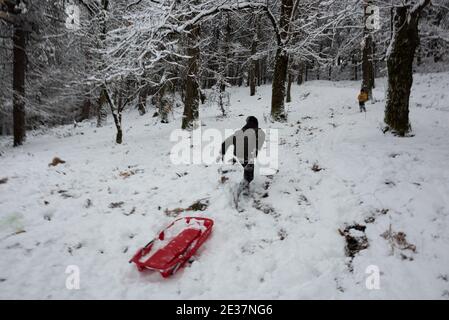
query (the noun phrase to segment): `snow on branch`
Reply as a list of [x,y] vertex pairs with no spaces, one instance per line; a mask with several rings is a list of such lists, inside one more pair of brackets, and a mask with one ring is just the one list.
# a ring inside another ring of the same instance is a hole
[[277,21],[273,14],[269,8],[267,2],[241,2],[237,1],[236,3],[226,5],[222,4],[214,6],[206,10],[201,11],[192,18],[184,23],[176,29],[177,32],[181,32],[185,30],[189,27],[193,25],[197,24],[209,17],[211,17],[221,12],[230,11],[234,11],[252,9],[260,9],[266,13],[269,19],[273,26],[275,33],[278,37],[278,43],[280,43],[280,33]]
[[410,11],[410,13],[412,16],[415,15],[420,14],[420,13],[426,6],[430,4],[430,0],[420,0],[414,5]]

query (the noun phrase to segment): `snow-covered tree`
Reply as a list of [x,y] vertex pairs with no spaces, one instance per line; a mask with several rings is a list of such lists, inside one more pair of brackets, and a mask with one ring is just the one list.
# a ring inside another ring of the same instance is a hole
[[388,80],[387,98],[385,112],[385,122],[391,130],[402,136],[406,134],[410,129],[409,114],[409,101],[411,88],[413,80],[413,64],[415,56],[415,51],[419,44],[419,23],[423,10],[430,4],[430,0],[420,0],[418,1],[409,1],[394,8],[393,27],[393,32],[391,42],[387,54]]

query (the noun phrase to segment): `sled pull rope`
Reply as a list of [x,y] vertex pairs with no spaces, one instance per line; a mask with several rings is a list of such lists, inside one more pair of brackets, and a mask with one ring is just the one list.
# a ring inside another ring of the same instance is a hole
[[[143,250],[149,246],[154,242],[154,239],[152,240],[141,249],[142,250]],[[132,257],[129,261],[129,263],[132,263],[133,262],[133,258]]]

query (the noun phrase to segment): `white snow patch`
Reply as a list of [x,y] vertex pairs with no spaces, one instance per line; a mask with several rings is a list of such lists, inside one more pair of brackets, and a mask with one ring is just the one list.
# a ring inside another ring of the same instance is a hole
[[[181,110],[176,110],[175,121],[169,124],[155,123],[151,112],[140,118],[135,111],[123,114],[124,144],[114,145],[115,129],[111,120],[106,127],[97,128],[90,122],[48,130],[45,134],[30,135],[24,147],[12,148],[10,140],[0,139],[0,178],[9,178],[0,188],[0,298],[80,299],[101,298],[128,299],[175,299],[258,298],[263,299],[332,298],[425,298],[448,299],[449,251],[449,170],[449,106],[448,101],[449,73],[415,75],[410,114],[414,137],[402,138],[382,134],[379,127],[383,120],[385,79],[377,79],[374,94],[378,101],[367,105],[367,113],[359,113],[356,99],[360,83],[316,81],[293,87],[288,124],[264,123],[264,116],[269,114],[271,87],[261,86],[254,97],[249,97],[248,88],[232,88],[229,118],[221,119],[219,108],[203,107],[199,115],[206,128],[240,128],[248,115],[258,116],[262,127],[280,129],[279,172],[271,178],[256,176],[252,186],[255,193],[268,195],[259,199],[259,208],[248,205],[246,211],[239,213],[232,207],[232,191],[243,175],[241,168],[234,166],[227,182],[221,185],[217,166],[194,165],[174,166],[169,161],[171,131],[180,127]],[[166,208],[187,207],[201,198],[208,198],[211,205],[203,212],[188,212],[181,214],[211,217],[215,222],[213,233],[198,252],[196,261],[170,278],[164,279],[156,272],[138,272],[128,259],[174,219],[164,214]],[[345,240],[337,230],[353,223],[365,224],[369,247],[359,252],[352,261],[345,254]],[[394,231],[406,233],[407,241],[416,246],[416,253],[394,249],[381,235],[391,226]],[[365,285],[366,267],[376,264],[380,270],[380,290],[368,290]],[[68,290],[65,286],[67,265],[77,265],[80,269],[80,290]],[[67,162],[54,167],[47,165],[56,155]],[[310,169],[315,163],[324,169],[316,173]],[[125,171],[134,173],[125,178],[119,174]]]

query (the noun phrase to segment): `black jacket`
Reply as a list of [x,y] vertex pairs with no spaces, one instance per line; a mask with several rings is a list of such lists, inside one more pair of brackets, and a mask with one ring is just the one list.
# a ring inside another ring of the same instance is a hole
[[252,125],[251,123],[247,123],[243,128],[237,131],[223,142],[221,148],[221,153],[223,157],[227,150],[231,145],[235,147],[233,151],[234,156],[241,164],[245,166],[249,163],[254,163],[254,159],[258,156],[258,152],[262,147],[265,140],[265,135],[264,131],[256,126]]

